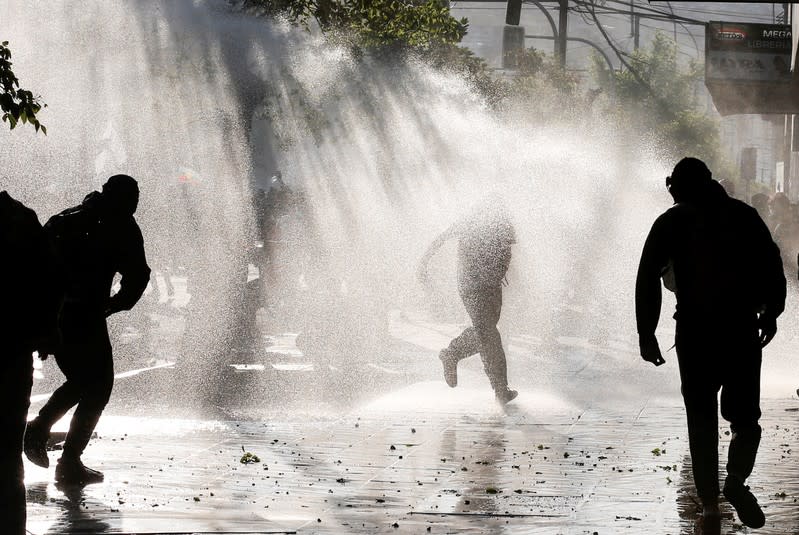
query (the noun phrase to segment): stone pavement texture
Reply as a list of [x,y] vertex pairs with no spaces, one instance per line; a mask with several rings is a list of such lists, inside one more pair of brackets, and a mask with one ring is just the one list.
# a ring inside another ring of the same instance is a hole
[[[691,478],[683,410],[678,399],[619,404],[615,407],[576,405],[528,390],[504,411],[495,405],[487,388],[448,388],[440,381],[420,381],[337,415],[279,414],[265,421],[214,421],[105,416],[84,458],[86,464],[105,471],[106,482],[81,489],[56,489],[51,472],[26,463],[30,534],[122,533],[388,533],[673,534],[697,532],[695,493]],[[767,524],[754,534],[799,534],[799,460],[792,450],[797,444],[797,400],[764,400],[764,434],[756,471],[749,482],[767,514]],[[727,504],[722,502],[722,533],[748,533]],[[245,451],[258,456],[258,462],[241,464]],[[730,439],[720,427],[722,445]]]
[[[511,331],[507,335],[509,378],[521,394],[504,412],[495,404],[478,357],[460,363],[458,389],[446,388],[436,354],[464,327],[410,314],[392,315],[390,346],[367,361],[316,361],[297,352],[292,335],[267,336],[267,351],[243,364],[177,357],[181,317],[177,308],[166,315],[151,314],[159,326],[151,336],[152,360],[128,327],[115,345],[117,380],[111,402],[84,457],[86,464],[104,471],[106,482],[81,489],[55,488],[52,472],[26,463],[30,533],[35,535],[117,533],[158,534],[197,533],[344,533],[697,534],[697,512],[674,350],[665,352],[667,364],[658,369],[640,361],[636,340],[621,324],[600,338],[571,329],[554,339]],[[795,358],[799,335],[787,321],[779,339],[767,348],[763,366],[763,438],[755,473],[749,482],[768,516],[765,528],[751,531],[741,525],[730,507],[722,502],[722,533],[799,534],[799,462],[794,451],[799,426]],[[31,415],[63,379],[50,359],[37,370]],[[665,351],[674,335],[665,324],[660,339]],[[250,465],[239,462],[247,451],[260,459]],[[730,441],[723,424],[719,430],[722,447]],[[67,422],[61,421],[55,431],[65,431]]]

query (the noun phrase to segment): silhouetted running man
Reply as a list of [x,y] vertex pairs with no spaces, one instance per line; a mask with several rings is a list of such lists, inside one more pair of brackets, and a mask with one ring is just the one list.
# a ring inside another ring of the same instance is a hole
[[[104,184],[102,191],[89,194],[80,205],[66,210],[52,217],[45,226],[63,270],[66,290],[64,302],[59,318],[62,345],[55,358],[67,381],[55,391],[34,420],[30,422],[25,438],[25,455],[38,466],[49,467],[45,446],[51,426],[77,404],[55,474],[56,481],[65,484],[87,484],[102,481],[103,473],[84,467],[81,456],[110,397],[114,378],[112,351],[105,318],[119,311],[131,309],[140,298],[149,281],[150,271],[145,258],[142,234],[133,216],[138,204],[139,192],[136,180],[126,175],[114,175]],[[110,297],[113,280],[116,273],[121,274],[121,289]]]
[[479,205],[475,212],[453,224],[433,241],[421,260],[417,276],[424,285],[428,278],[427,269],[430,258],[449,239],[458,239],[458,291],[472,324],[439,353],[439,357],[443,365],[445,380],[450,387],[457,387],[457,366],[459,361],[479,352],[486,372],[497,399],[503,405],[517,397],[518,392],[508,388],[506,358],[497,324],[500,317],[502,302],[502,287],[511,259],[511,247],[516,242],[515,230],[502,200],[497,196],[491,196]]
[[777,330],[776,320],[784,308],[786,285],[780,253],[765,224],[755,210],[742,202],[729,198],[702,161],[686,157],[679,162],[665,182],[676,204],[655,221],[644,246],[636,284],[636,311],[641,355],[644,360],[660,365],[664,362],[655,335],[661,307],[660,276],[671,271],[677,301],[676,318],[676,347],[686,411],[694,478],[705,521],[718,521],[718,394],[721,390],[721,414],[729,423],[732,432],[723,493],[748,527],[761,527],[766,520],[755,498],[744,484],[753,468],[761,434],[759,401],[760,389],[761,349],[771,341]]
[[60,293],[57,283],[52,252],[46,235],[34,212],[2,191],[0,195],[0,289],[0,365],[2,369],[0,376],[0,438],[0,524],[3,532],[12,535],[24,535],[26,520],[26,498],[22,457],[24,435],[33,377],[32,351],[37,350],[42,354],[50,353],[55,338],[56,318],[60,302]]

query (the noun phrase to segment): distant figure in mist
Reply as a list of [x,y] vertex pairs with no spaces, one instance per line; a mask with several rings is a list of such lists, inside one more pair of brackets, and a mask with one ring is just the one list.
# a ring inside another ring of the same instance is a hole
[[[65,286],[65,297],[58,321],[62,342],[55,358],[67,381],[54,392],[34,420],[29,423],[25,437],[24,452],[32,462],[43,467],[50,466],[45,447],[51,427],[73,407],[77,405],[55,473],[55,481],[65,484],[88,484],[103,481],[103,474],[83,466],[81,456],[110,397],[114,379],[112,350],[105,319],[118,311],[131,309],[141,297],[150,279],[150,269],[147,265],[141,232],[133,216],[138,205],[139,193],[137,182],[127,175],[114,175],[104,184],[101,192],[91,192],[81,204],[53,216],[45,226],[59,262]],[[118,273],[122,276],[120,291],[110,296],[114,276]]]
[[418,278],[422,284],[428,284],[428,264],[435,252],[449,239],[458,239],[458,290],[472,324],[439,353],[439,357],[443,365],[445,381],[451,387],[457,387],[457,370],[458,362],[479,352],[485,369],[498,402],[505,405],[516,397],[518,392],[508,388],[506,357],[497,325],[502,308],[502,287],[511,259],[511,248],[516,240],[515,230],[503,201],[499,196],[489,196],[472,213],[456,222],[434,240],[422,258],[418,271]]
[[11,535],[24,535],[26,520],[26,498],[22,457],[24,435],[33,377],[33,350],[45,355],[52,352],[57,339],[56,330],[56,318],[61,296],[54,270],[54,261],[47,237],[34,211],[14,199],[6,191],[0,191],[0,253],[3,259],[0,263],[0,338],[0,365],[2,369],[0,376],[0,427],[2,431],[0,442],[0,523],[3,533]]
[[768,224],[770,217],[769,203],[769,199],[767,195],[762,193],[757,193],[752,195],[750,204],[758,213],[762,220]]
[[719,522],[718,433],[718,394],[721,390],[721,415],[729,422],[732,433],[723,492],[743,523],[752,528],[763,526],[765,518],[754,496],[744,484],[753,469],[761,434],[759,418],[761,351],[773,338],[777,330],[776,318],[784,311],[786,285],[780,253],[765,224],[754,208],[728,197],[702,161],[694,158],[683,158],[665,183],[676,204],[655,220],[644,246],[636,282],[636,311],[641,357],[659,366],[664,362],[655,334],[661,307],[660,276],[670,274],[676,296],[676,348],[686,411],[694,479],[703,507],[703,521]]

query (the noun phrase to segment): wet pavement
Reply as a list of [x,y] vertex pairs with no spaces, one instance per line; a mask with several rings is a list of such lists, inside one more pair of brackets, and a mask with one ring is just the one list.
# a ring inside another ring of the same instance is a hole
[[[489,390],[469,387],[450,390],[442,382],[422,382],[405,387],[341,416],[291,420],[290,415],[270,421],[208,421],[105,416],[84,458],[86,464],[104,471],[106,482],[81,489],[58,489],[52,482],[52,471],[26,464],[30,532],[36,535],[70,533],[612,533],[695,533],[697,509],[690,471],[682,408],[677,404],[640,404],[612,410],[573,406],[525,392],[503,412],[494,403]],[[767,400],[764,404],[764,434],[756,472],[749,482],[768,515],[768,523],[758,534],[799,534],[799,462],[791,450],[797,442],[797,400]],[[723,533],[747,533],[724,503]],[[259,457],[257,462],[242,464],[245,452]]]
[[[628,334],[611,335],[600,341],[574,335],[549,340],[533,335],[508,335],[509,375],[520,396],[504,410],[495,404],[478,358],[464,360],[459,369],[459,388],[447,388],[435,353],[463,326],[431,322],[421,316],[398,315],[391,320],[392,347],[368,362],[351,363],[308,359],[293,348],[293,334],[267,337],[268,351],[244,362],[219,363],[207,383],[209,369],[165,353],[160,359],[129,357],[137,351],[118,351],[116,392],[83,459],[87,465],[104,471],[106,482],[81,489],[56,488],[52,472],[25,462],[30,534],[94,533],[426,533],[667,534],[700,533],[674,354],[666,352],[667,365],[657,369],[642,363]],[[767,526],[757,531],[741,526],[731,508],[722,502],[722,533],[799,534],[799,461],[792,449],[797,443],[799,407],[792,385],[791,344],[769,348],[764,363],[763,439],[755,472],[749,483],[767,513]],[[32,406],[34,412],[60,380],[53,362],[47,361],[37,372]],[[723,447],[730,441],[724,426],[719,431]],[[259,458],[254,463],[241,463],[247,452]],[[54,430],[64,432],[67,422],[62,420]],[[53,465],[59,453],[49,453]]]

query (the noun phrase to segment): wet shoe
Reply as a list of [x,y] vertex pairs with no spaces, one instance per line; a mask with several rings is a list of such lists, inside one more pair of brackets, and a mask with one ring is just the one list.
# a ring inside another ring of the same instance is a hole
[[751,528],[761,528],[765,523],[765,516],[753,494],[750,492],[749,487],[744,485],[739,479],[728,476],[725,481],[723,492],[728,501],[735,509],[741,522],[745,525]]
[[23,449],[26,456],[31,462],[38,466],[45,468],[49,468],[49,460],[46,448],[49,433],[34,419],[27,425],[24,437]]
[[79,459],[71,460],[66,460],[62,459],[58,461],[55,472],[55,481],[63,485],[85,485],[102,482],[105,476],[100,472],[87,467]]
[[448,386],[453,388],[457,386],[457,360],[450,354],[449,350],[445,348],[439,354],[439,358],[442,362],[445,380]]
[[496,394],[496,398],[499,403],[503,405],[507,404],[513,400],[518,396],[518,391],[510,389],[506,389],[505,391],[501,391]]

